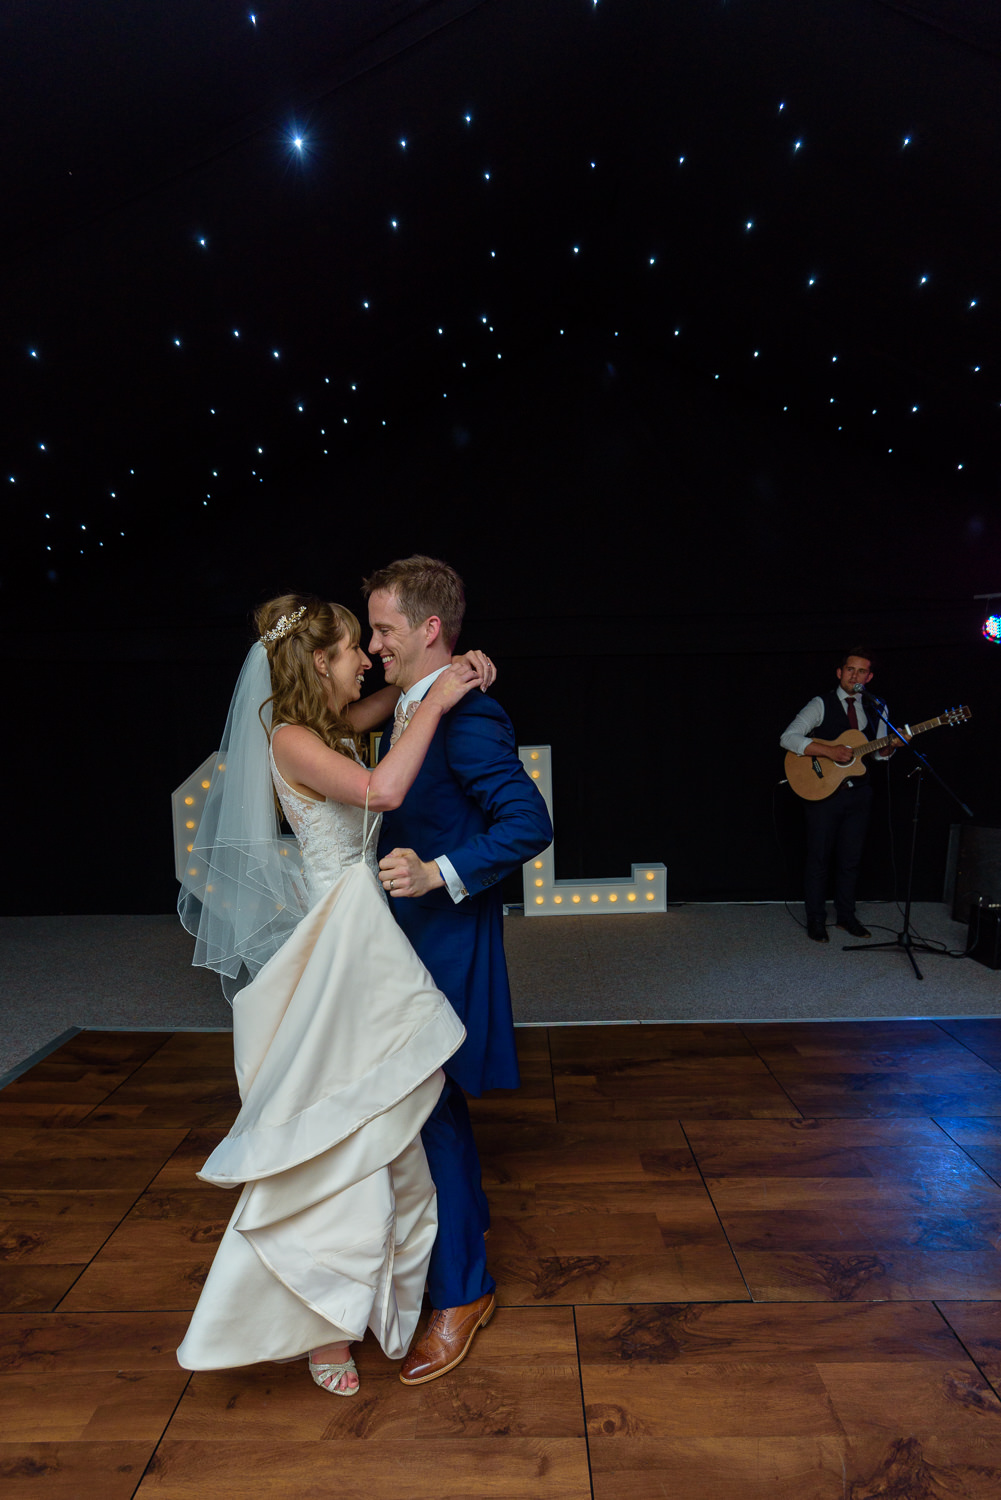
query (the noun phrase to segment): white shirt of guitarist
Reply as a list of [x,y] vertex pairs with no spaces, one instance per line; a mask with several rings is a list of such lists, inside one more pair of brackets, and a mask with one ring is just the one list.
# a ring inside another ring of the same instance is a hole
[[[823,696],[818,695],[807,704],[787,727],[780,739],[781,748],[801,756],[805,754],[825,716],[825,705]],[[856,713],[859,730],[868,731],[869,720],[861,698],[856,696]],[[877,740],[891,733],[884,719],[879,717],[875,730],[870,737]],[[839,700],[846,709],[851,696],[840,686],[836,689]],[[892,751],[879,752],[876,758],[887,758]]]
[[[446,888],[456,905],[469,895],[468,891],[447,857],[442,855],[434,857],[434,861],[440,872]],[[441,667],[423,678],[404,693],[398,703],[397,710],[402,706],[404,711],[413,703],[421,701],[445,667]]]

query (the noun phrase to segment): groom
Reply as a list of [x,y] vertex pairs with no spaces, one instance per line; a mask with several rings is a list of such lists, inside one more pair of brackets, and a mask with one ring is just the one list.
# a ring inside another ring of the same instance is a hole
[[[449,1371],[467,1355],[475,1333],[493,1315],[495,1283],[487,1270],[484,1237],[490,1219],[464,1092],[476,1095],[494,1087],[515,1088],[519,1082],[508,980],[503,950],[502,909],[497,881],[548,846],[554,834],[543,798],[520,763],[510,719],[491,698],[471,692],[442,719],[416,779],[398,810],[384,812],[379,846],[381,882],[393,900],[393,911],[419,956],[467,1028],[466,1041],[445,1064],[446,1082],[440,1099],[421,1134],[438,1198],[439,1227],[427,1279],[433,1314],[424,1335],[405,1358],[399,1377],[405,1385],[421,1385]],[[428,557],[416,556],[390,564],[364,581],[371,631],[370,654],[381,657],[387,682],[402,690],[392,728],[383,732],[379,758],[405,729],[407,718],[451,659],[466,607],[461,578],[449,565]]]

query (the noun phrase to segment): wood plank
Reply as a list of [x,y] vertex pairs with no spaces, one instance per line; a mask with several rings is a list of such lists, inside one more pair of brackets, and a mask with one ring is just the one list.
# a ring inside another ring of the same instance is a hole
[[32,1310],[45,1313],[53,1310],[85,1269],[85,1264],[54,1265],[38,1264],[7,1266],[0,1280],[0,1312],[16,1312]]
[[225,1134],[240,1109],[239,1093],[231,1067],[171,1067],[151,1065],[138,1070],[117,1090],[105,1109],[97,1108],[87,1123],[94,1126],[124,1124],[130,1129],[155,1125],[162,1128],[205,1129],[218,1128]]
[[94,1029],[85,1029],[73,1036],[39,1063],[38,1067],[48,1063],[73,1063],[105,1067],[120,1065],[131,1071],[149,1059],[170,1040],[172,1033],[165,1031],[121,1031]]
[[86,1128],[41,1130],[10,1127],[0,1130],[0,1178],[6,1190],[35,1191],[64,1191],[78,1189],[90,1192],[101,1189],[142,1190],[185,1137],[186,1130],[161,1128],[116,1132]]
[[137,1493],[141,1500],[228,1500],[229,1496],[250,1500],[330,1495],[340,1469],[350,1475],[351,1493],[372,1500],[537,1500],[591,1500],[585,1440],[568,1438],[444,1439],[366,1443],[333,1440],[314,1442],[243,1442],[239,1444],[178,1441],[164,1438]]
[[655,1023],[640,1025],[587,1026],[553,1027],[548,1034],[554,1071],[564,1071],[571,1065],[587,1064],[596,1061],[605,1066],[637,1065],[650,1060],[657,1062],[665,1059],[699,1055],[711,1057],[753,1056],[753,1048],[740,1025],[727,1023],[711,1024],[664,1025]]
[[144,1441],[151,1445],[157,1443],[175,1408],[187,1382],[187,1372],[178,1369],[168,1372],[135,1371],[127,1368],[113,1371],[62,1372],[7,1374],[0,1377],[0,1427],[6,1443],[59,1443],[83,1441]]
[[114,1370],[127,1366],[132,1370],[173,1371],[177,1369],[175,1351],[186,1331],[188,1320],[186,1312],[144,1312],[100,1314],[10,1314],[3,1317],[3,1343],[0,1352],[0,1372],[64,1372],[71,1374],[89,1371]]
[[537,1254],[497,1253],[491,1243],[489,1264],[497,1281],[499,1302],[504,1306],[544,1303],[581,1305],[593,1302],[658,1301],[684,1299],[738,1300],[749,1296],[738,1266],[723,1240],[715,1252],[700,1245],[665,1248],[660,1254],[606,1255],[598,1254],[541,1256]]
[[676,1121],[544,1126],[484,1125],[476,1131],[483,1171],[483,1181],[488,1194],[493,1184],[581,1183],[643,1181],[650,1175],[673,1180],[695,1179],[698,1173],[683,1131]]
[[794,1362],[850,1363],[857,1360],[887,1362],[924,1360],[953,1364],[963,1356],[956,1337],[930,1303],[883,1303],[834,1304],[714,1304],[708,1303],[579,1307],[575,1312],[581,1364],[652,1363],[658,1364],[736,1361],[773,1364],[780,1355]]
[[128,1261],[113,1261],[106,1258],[92,1263],[82,1270],[78,1280],[59,1303],[60,1310],[71,1312],[104,1312],[154,1310],[193,1311],[211,1264],[212,1254],[204,1252],[200,1255],[194,1252],[188,1260],[136,1264]]
[[0,1482],[5,1500],[117,1500],[131,1500],[155,1445],[148,1441],[90,1442],[89,1441],[20,1444],[15,1442],[0,1442]]
[[936,1122],[972,1159],[997,1182],[1001,1184],[1001,1120],[980,1118],[954,1118],[936,1112]]
[[965,1348],[998,1395],[1001,1396],[1001,1302],[970,1302],[938,1301],[937,1308],[961,1340]]
[[43,1127],[67,1128],[80,1123],[86,1118],[93,1108],[92,1104],[68,1104],[58,1099],[46,1102],[32,1101],[10,1102],[5,1091],[0,1094],[0,1130],[16,1126],[32,1129]]
[[884,1251],[834,1254],[817,1251],[737,1251],[737,1260],[755,1301],[859,1300],[982,1300],[1001,1299],[1001,1251],[993,1249],[981,1252],[944,1251],[935,1253]]
[[[845,1454],[849,1446],[842,1437],[798,1434],[749,1439],[716,1437],[670,1439],[632,1438],[627,1444],[613,1438],[592,1437],[589,1441],[594,1500],[667,1500],[761,1500],[845,1500]],[[859,1497],[877,1494],[859,1490]]]

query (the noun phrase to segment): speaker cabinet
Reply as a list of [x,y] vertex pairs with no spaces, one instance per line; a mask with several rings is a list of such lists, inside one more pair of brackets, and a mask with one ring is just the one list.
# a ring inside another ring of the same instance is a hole
[[953,893],[952,915],[954,920],[967,924],[971,913],[971,907],[979,903],[990,904],[1001,904],[1001,827],[994,826],[964,824],[954,825],[953,832],[959,837],[950,841],[950,855],[955,849],[955,883]]

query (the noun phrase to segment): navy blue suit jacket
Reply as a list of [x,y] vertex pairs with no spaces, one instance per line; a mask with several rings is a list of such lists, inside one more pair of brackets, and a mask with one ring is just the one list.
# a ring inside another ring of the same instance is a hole
[[[380,858],[395,847],[413,848],[424,861],[447,855],[469,895],[457,905],[444,887],[417,898],[390,899],[391,908],[414,948],[463,1021],[468,1034],[461,1048],[445,1065],[445,1071],[469,1092],[477,1095],[493,1087],[517,1088],[519,1082],[508,979],[503,950],[503,916],[498,881],[549,845],[554,834],[544,800],[518,759],[513,726],[503,709],[490,698],[474,690],[441,719],[419,774],[399,809],[384,813],[378,848]],[[390,746],[387,725],[379,756]]]

